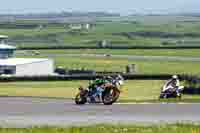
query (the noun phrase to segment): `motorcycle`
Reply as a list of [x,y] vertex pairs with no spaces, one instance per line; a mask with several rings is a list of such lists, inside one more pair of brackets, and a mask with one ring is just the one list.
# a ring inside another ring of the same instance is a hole
[[160,99],[174,98],[178,98],[181,99],[182,95],[182,91],[184,87],[182,86],[177,87],[175,88],[171,86],[170,86],[166,89],[164,85],[161,89],[161,92],[159,98]]
[[76,96],[75,99],[75,103],[79,105],[84,104],[88,102],[89,103],[103,103],[105,105],[111,105],[118,100],[119,96],[120,96],[120,92],[119,87],[120,86],[123,84],[123,79],[121,78],[117,78],[115,79],[114,79],[108,83],[107,83],[103,85],[102,86],[102,90],[103,88],[102,94],[101,96],[97,95],[95,98],[95,100],[92,100],[91,98],[93,94],[93,93],[89,87],[84,89],[83,87],[79,87],[79,92]]

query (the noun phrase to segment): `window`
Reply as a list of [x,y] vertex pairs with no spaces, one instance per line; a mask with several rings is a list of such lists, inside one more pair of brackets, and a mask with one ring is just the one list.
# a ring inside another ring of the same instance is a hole
[[14,70],[10,69],[5,69],[4,72],[4,74],[14,74]]

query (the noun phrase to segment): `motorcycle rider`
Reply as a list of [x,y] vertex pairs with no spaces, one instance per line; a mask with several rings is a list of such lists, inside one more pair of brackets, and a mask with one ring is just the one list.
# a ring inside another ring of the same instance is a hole
[[103,76],[102,78],[94,80],[94,82],[89,86],[89,90],[93,93],[92,94],[90,98],[92,102],[95,102],[95,97],[97,96],[99,97],[99,101],[102,97],[102,92],[103,92],[105,87],[110,87],[108,86],[116,85],[116,87],[119,87],[124,84],[123,83],[124,78],[119,74],[116,78],[114,78],[110,76]]
[[177,75],[173,75],[172,78],[173,79],[168,80],[163,87],[163,91],[162,89],[163,92],[167,91],[172,92],[176,91],[178,97],[179,96],[180,96],[181,91],[183,90],[184,86],[180,86],[180,81]]
[[89,89],[92,93],[91,97],[91,101],[95,102],[95,97],[98,96],[100,97],[98,98],[101,98],[103,90],[103,85],[107,84],[108,82],[109,84],[109,80],[107,80],[111,78],[109,77],[102,77],[104,78],[94,80],[94,82],[90,85]]

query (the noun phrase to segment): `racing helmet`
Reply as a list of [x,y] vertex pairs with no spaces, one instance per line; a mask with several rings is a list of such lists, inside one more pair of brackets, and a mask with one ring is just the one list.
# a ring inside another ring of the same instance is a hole
[[173,75],[172,78],[173,79],[178,79],[178,76],[177,75]]
[[124,79],[119,73],[116,78],[116,79],[120,80],[124,80]]
[[125,83],[121,80],[119,81],[118,82],[120,86],[124,84]]
[[125,84],[124,83],[124,78],[119,74],[118,74],[116,79],[118,80],[118,84],[121,85]]

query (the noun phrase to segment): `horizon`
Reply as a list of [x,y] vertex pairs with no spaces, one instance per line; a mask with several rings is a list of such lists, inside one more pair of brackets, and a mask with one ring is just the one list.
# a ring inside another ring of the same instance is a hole
[[19,13],[21,12],[11,13],[4,13],[0,12],[0,15],[26,15],[33,14],[31,15],[47,14],[55,14],[70,13],[84,13],[82,14],[86,13],[84,14],[89,13],[103,13],[114,14],[118,14],[122,16],[137,15],[169,15],[184,14],[200,14],[200,11],[188,12],[190,11],[186,12],[169,12],[171,13],[165,12],[147,12],[143,13],[145,12],[141,13],[143,12],[135,13],[134,12],[132,13],[124,14],[119,12],[115,12],[101,11],[54,11],[44,12],[40,11],[42,12],[25,12]]

